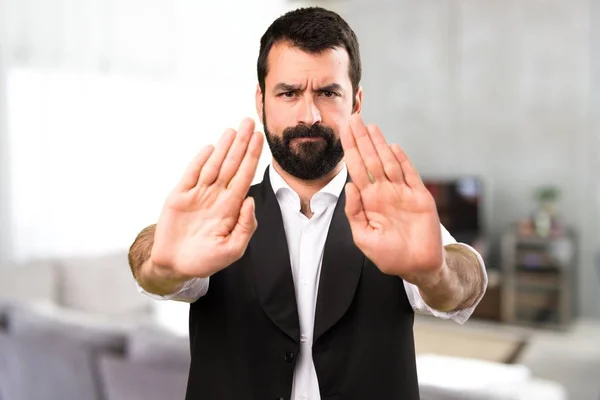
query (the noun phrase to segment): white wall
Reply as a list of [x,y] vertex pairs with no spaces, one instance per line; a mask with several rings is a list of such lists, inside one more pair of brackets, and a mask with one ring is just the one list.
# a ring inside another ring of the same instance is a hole
[[[52,0],[6,0],[0,3],[3,27],[0,44],[7,56],[0,67],[5,77],[0,88],[6,88],[7,100],[2,110],[8,116],[7,129],[0,129],[0,136],[6,144],[2,159],[2,202],[3,206],[2,251],[4,260],[20,260],[37,257],[98,253],[126,249],[143,227],[156,221],[165,195],[177,181],[189,161],[204,144],[215,142],[224,129],[237,126],[244,117],[253,117],[258,124],[254,103],[256,83],[256,61],[260,37],[270,22],[286,10],[287,4],[281,0],[215,2],[147,0]],[[257,176],[261,177],[270,155],[266,147]]]
[[[256,66],[260,37],[270,22],[290,7],[284,0],[206,2],[191,0],[2,0],[0,8],[0,261],[9,262],[41,257],[92,254],[127,249],[139,231],[145,226],[156,221],[166,194],[178,180],[188,162],[203,145],[216,142],[223,129],[237,126],[244,117],[253,117],[261,130],[255,110]],[[173,331],[186,335],[188,309],[184,303],[156,302],[157,320]],[[270,155],[266,145],[255,181],[261,178]]]

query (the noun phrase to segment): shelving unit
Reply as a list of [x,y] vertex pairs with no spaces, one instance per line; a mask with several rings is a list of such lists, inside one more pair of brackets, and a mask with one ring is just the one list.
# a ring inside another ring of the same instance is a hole
[[501,308],[502,320],[508,323],[559,328],[567,327],[571,323],[574,312],[574,286],[576,274],[576,242],[574,233],[570,230],[556,237],[520,236],[515,229],[505,233],[502,238],[501,248],[502,254],[502,293]]

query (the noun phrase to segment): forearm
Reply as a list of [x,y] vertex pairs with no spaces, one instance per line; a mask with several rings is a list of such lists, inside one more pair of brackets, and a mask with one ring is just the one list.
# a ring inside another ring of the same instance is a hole
[[145,228],[140,232],[129,250],[128,259],[133,276],[141,287],[148,292],[159,295],[167,295],[175,292],[182,288],[186,281],[191,278],[177,273],[170,268],[165,266],[159,266],[152,263],[151,256],[152,247],[154,242],[154,236],[156,225],[154,224]]
[[433,276],[426,279],[417,285],[424,301],[431,307],[440,311],[445,312],[463,309],[472,306],[481,294],[483,282],[483,275],[480,263],[478,257],[469,249],[464,246],[457,244],[452,244],[444,247],[444,256],[445,262],[442,268]]

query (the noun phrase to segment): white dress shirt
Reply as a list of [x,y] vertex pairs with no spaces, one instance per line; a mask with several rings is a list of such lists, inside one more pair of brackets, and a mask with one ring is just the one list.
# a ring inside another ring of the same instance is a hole
[[[336,204],[346,182],[347,174],[346,167],[311,199],[310,205],[313,216],[308,218],[300,212],[300,198],[287,184],[271,165],[269,173],[270,183],[275,193],[281,209],[288,246],[297,302],[301,336],[301,347],[294,374],[292,396],[292,400],[320,400],[318,381],[312,358],[312,336],[321,265],[327,234]],[[404,282],[408,299],[415,312],[428,314],[445,319],[451,319],[462,324],[468,319],[483,296],[488,280],[483,260],[475,250],[466,244],[462,244],[474,252],[478,257],[484,276],[482,293],[473,306],[467,309],[447,313],[434,310],[425,303],[415,285]],[[147,293],[140,287],[140,291],[156,299],[193,302],[208,292],[210,278],[203,279],[197,278],[191,280],[176,293],[166,296],[159,296]],[[443,245],[454,244],[455,240],[445,228],[441,225]]]

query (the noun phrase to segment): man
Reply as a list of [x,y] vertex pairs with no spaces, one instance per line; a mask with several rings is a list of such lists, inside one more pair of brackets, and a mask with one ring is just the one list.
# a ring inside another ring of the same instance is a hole
[[419,399],[412,326],[415,310],[464,322],[483,295],[488,279],[480,256],[470,247],[456,243],[439,222],[435,202],[400,146],[388,145],[376,125],[365,126],[360,117],[362,99],[359,47],[354,32],[339,15],[321,8],[303,8],[287,13],[275,21],[261,38],[256,105],[273,158],[262,182],[251,187],[263,144],[263,135],[254,131],[253,120],[244,120],[238,131],[226,130],[216,147],[202,148],[168,198],[158,222],[142,231],[131,246],[129,258],[133,274],[143,291],[157,298],[190,302],[191,361],[186,399]]

